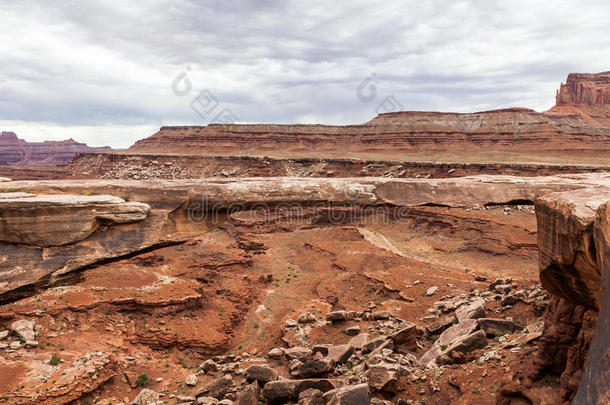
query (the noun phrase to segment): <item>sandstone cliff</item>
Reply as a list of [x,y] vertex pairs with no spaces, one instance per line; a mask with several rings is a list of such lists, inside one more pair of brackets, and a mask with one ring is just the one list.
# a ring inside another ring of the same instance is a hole
[[513,108],[465,114],[451,113],[405,111],[380,114],[372,120],[360,125],[335,126],[323,125],[214,124],[201,127],[163,127],[151,137],[138,141],[129,149],[128,153],[167,153],[205,155],[224,154],[285,156],[395,157],[417,155],[420,160],[434,160],[440,157],[459,156],[464,160],[471,156],[481,159],[511,159],[510,155],[523,155],[535,159],[546,156],[562,157],[569,160],[579,156],[606,156],[610,150],[610,122],[608,114],[608,72],[596,74],[572,74],[557,94],[557,106],[544,113],[522,108]]
[[111,147],[90,147],[83,143],[76,142],[72,139],[61,141],[29,142],[18,138],[14,132],[9,132],[5,131],[0,133],[0,165],[17,165],[22,166],[27,165],[31,166],[40,165],[58,165],[68,163],[77,153],[88,152],[99,152],[112,151]]
[[[554,295],[545,317],[545,329],[540,340],[540,351],[529,379],[537,379],[549,373],[559,373],[563,400],[573,400],[572,404],[607,404],[610,397],[610,318],[608,313],[610,296],[610,286],[608,273],[610,229],[608,229],[610,192],[607,188],[592,188],[583,190],[551,193],[540,198],[536,202],[540,275],[542,285]],[[534,388],[528,388],[521,392],[531,401],[536,396]],[[531,384],[521,380],[522,388]]]

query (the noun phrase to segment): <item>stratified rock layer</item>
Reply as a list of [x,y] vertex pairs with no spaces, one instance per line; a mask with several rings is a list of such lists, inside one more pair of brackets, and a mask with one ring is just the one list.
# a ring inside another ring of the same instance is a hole
[[0,165],[57,165],[64,164],[70,161],[76,154],[86,152],[108,152],[113,150],[109,147],[90,147],[83,143],[76,142],[72,139],[61,141],[29,142],[18,138],[14,132],[5,131],[0,133]]
[[603,158],[610,150],[610,121],[608,111],[610,96],[608,90],[609,72],[594,74],[571,74],[557,95],[557,106],[544,113],[522,108],[513,108],[464,114],[452,113],[405,111],[384,113],[361,125],[334,126],[326,125],[216,124],[205,126],[162,127],[156,134],[135,143],[127,153],[160,153],[208,155],[225,154],[287,156],[334,156],[347,157],[419,155],[420,160],[434,160],[440,156],[459,156],[462,160],[469,156],[492,156],[501,157],[502,153],[527,156],[536,159],[545,156],[561,156],[563,161],[570,161],[579,155]]

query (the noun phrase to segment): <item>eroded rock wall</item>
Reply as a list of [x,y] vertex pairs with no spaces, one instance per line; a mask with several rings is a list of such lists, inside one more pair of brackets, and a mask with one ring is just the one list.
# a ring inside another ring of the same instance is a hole
[[536,201],[541,284],[555,294],[545,316],[545,329],[541,338],[539,355],[535,362],[536,368],[531,378],[540,378],[548,373],[559,374],[563,398],[575,404],[607,404],[610,391],[610,339],[608,307],[610,303],[608,280],[609,241],[608,214],[608,203],[610,196],[608,190],[598,188],[558,193],[552,193]]

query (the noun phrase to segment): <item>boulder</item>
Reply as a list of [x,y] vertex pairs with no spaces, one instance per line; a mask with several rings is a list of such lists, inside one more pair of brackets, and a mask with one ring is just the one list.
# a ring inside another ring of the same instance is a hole
[[368,384],[360,384],[358,385],[352,385],[339,388],[326,392],[323,397],[325,401],[326,405],[370,405],[370,399]]
[[272,348],[267,354],[267,356],[271,358],[276,359],[280,358],[284,353],[284,351],[280,348]]
[[323,392],[317,389],[310,388],[300,393],[298,399],[298,405],[325,405],[326,403],[323,397]]
[[341,310],[340,311],[336,311],[327,313],[326,316],[326,320],[332,322],[343,321],[347,319],[347,311]]
[[277,380],[266,383],[262,391],[262,396],[269,401],[288,400],[295,399],[297,398],[296,381],[294,380]]
[[159,399],[159,394],[152,390],[146,388],[141,390],[139,394],[136,397],[131,403],[133,405],[155,405]]
[[10,325],[10,329],[23,341],[31,341],[35,340],[34,322],[25,319],[21,319],[14,322]]
[[222,399],[231,389],[233,385],[233,379],[229,376],[224,376],[221,378],[219,378],[211,382],[199,390],[196,395],[197,397],[202,396],[207,396],[219,399]]
[[362,346],[362,352],[365,353],[369,353],[376,349],[377,348],[385,344],[386,344],[387,341],[391,341],[391,340],[383,336],[381,336],[369,341]]
[[374,320],[386,320],[390,318],[390,313],[387,311],[376,311],[372,313],[372,315]]
[[[479,326],[477,320],[473,319],[468,319],[455,325],[454,325],[443,332],[435,342],[433,346],[421,357],[419,361],[426,366],[436,362],[438,358],[442,355],[453,352],[464,352],[468,344],[472,344],[474,346],[482,344],[478,341],[479,335],[472,337],[464,343],[463,341],[477,330]],[[484,340],[486,345],[485,333],[481,331]],[[474,339],[474,343],[470,341]],[[448,361],[446,357],[444,361]],[[460,346],[460,342],[463,344]]]
[[367,374],[369,386],[378,391],[382,391],[394,393],[398,392],[398,383],[397,370],[391,365],[379,363],[369,367]]
[[185,379],[185,384],[189,386],[195,386],[197,383],[198,379],[196,374],[189,374]]
[[284,355],[289,359],[295,359],[302,360],[300,361],[306,360],[312,356],[312,352],[311,349],[305,347],[297,346],[296,347],[288,348],[283,350]]
[[439,288],[437,286],[433,286],[429,288],[428,288],[425,293],[427,296],[431,296],[436,294],[438,292]]
[[277,371],[270,367],[266,365],[253,365],[246,370],[246,375],[249,380],[256,380],[259,384],[263,385],[271,381],[277,380],[278,376]]
[[255,382],[251,384],[244,387],[238,395],[234,405],[258,405],[259,403],[258,397],[259,393],[259,385]]
[[314,359],[306,362],[299,366],[298,373],[301,378],[308,378],[318,376],[330,372],[333,368],[333,361],[326,359]]

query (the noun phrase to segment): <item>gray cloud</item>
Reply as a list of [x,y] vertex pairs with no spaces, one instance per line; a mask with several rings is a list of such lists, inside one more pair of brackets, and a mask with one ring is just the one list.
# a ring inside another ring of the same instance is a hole
[[[0,127],[18,127],[21,136],[31,140],[66,138],[65,133],[94,145],[107,144],[125,147],[142,136],[143,130],[165,124],[206,124],[211,117],[200,118],[189,105],[199,91],[207,89],[242,122],[300,122],[351,123],[368,121],[384,97],[393,94],[405,110],[473,111],[512,106],[546,109],[553,105],[555,90],[569,72],[610,70],[610,45],[607,33],[608,2],[588,0],[554,2],[552,6],[546,1],[396,1],[378,5],[359,0],[345,2],[309,1],[165,1],[117,2],[94,0],[86,2],[1,1],[0,28]],[[171,92],[171,81],[188,66],[193,89],[190,95],[180,98]],[[357,86],[374,71],[377,96],[372,102],[362,102],[356,95]]]

